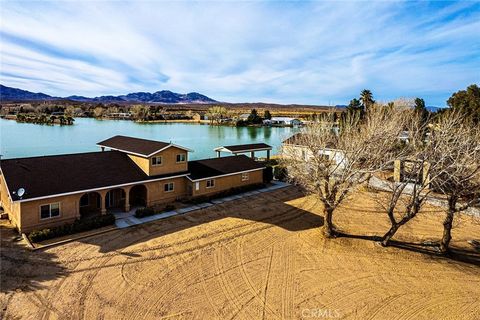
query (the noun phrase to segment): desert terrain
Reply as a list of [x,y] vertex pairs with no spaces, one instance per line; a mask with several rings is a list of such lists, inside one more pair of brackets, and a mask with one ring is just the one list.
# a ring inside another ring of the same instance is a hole
[[478,319],[480,312],[480,256],[466,241],[480,236],[480,222],[470,217],[457,217],[453,237],[454,256],[446,258],[432,254],[428,248],[414,245],[426,240],[435,240],[441,238],[443,214],[439,208],[429,207],[400,231],[395,238],[403,242],[396,247],[383,248],[369,238],[383,234],[388,228],[387,216],[378,212],[372,193],[364,192],[355,195],[333,218],[341,230],[352,236],[325,240],[320,228],[323,222],[320,204],[302,196],[295,187],[287,188],[215,206],[199,211],[131,228],[118,230],[59,246],[33,252],[26,250],[22,241],[13,240],[13,231],[2,225],[0,318],[5,319],[325,319]]

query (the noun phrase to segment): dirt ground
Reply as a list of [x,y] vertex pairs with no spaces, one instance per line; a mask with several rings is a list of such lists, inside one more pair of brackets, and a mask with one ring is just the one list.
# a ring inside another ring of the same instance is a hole
[[[29,252],[24,249],[21,241],[11,241],[12,232],[2,226],[0,318],[7,319],[315,319],[480,319],[480,257],[466,241],[480,236],[480,223],[469,217],[458,218],[453,235],[456,254],[449,259],[420,251],[424,249],[408,243],[440,239],[442,224],[439,209],[429,208],[400,232],[396,239],[403,241],[402,248],[384,248],[367,238],[373,235],[380,235],[388,229],[386,215],[379,213],[370,193],[360,193],[335,216],[335,224],[352,236],[325,240],[319,227],[322,225],[321,206],[308,198],[303,198],[295,188],[291,187],[217,206],[189,214],[132,228],[119,230],[50,249]],[[409,236],[411,231],[418,236]]]

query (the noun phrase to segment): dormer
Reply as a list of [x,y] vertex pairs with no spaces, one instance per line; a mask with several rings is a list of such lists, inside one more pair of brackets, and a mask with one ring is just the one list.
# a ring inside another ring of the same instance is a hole
[[149,176],[154,176],[180,172],[186,172],[188,169],[188,152],[192,152],[192,150],[172,143],[122,136],[118,135],[96,144],[104,150],[107,149],[119,151],[127,154],[130,159]]

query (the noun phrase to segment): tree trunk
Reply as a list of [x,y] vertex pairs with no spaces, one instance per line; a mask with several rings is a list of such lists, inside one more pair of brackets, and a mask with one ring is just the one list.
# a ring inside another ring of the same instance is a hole
[[451,239],[451,229],[452,229],[455,210],[455,206],[451,207],[449,204],[449,210],[448,208],[447,214],[443,223],[444,228],[442,240],[440,246],[440,250],[443,254],[444,253],[448,252]]
[[325,208],[324,211],[324,232],[327,238],[328,237],[333,237],[337,234],[336,233],[334,229],[333,223],[332,221],[333,209],[329,208]]
[[383,237],[381,243],[381,245],[385,247],[388,246],[390,241],[397,231],[400,225],[396,223],[395,223],[393,224],[392,224],[390,229],[388,231]]

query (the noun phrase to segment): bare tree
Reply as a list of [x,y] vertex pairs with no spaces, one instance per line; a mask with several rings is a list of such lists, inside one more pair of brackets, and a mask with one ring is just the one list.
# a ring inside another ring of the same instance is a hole
[[438,175],[438,179],[432,182],[432,186],[439,192],[445,195],[448,201],[448,205],[445,218],[443,224],[444,229],[442,239],[440,245],[440,251],[445,254],[449,249],[449,245],[452,238],[451,234],[454,218],[457,213],[464,211],[473,205],[480,203],[480,127],[464,117],[458,112],[448,112],[442,115],[432,131],[432,140],[441,140],[435,157],[432,161],[438,164],[432,170],[432,174]]
[[357,113],[347,114],[343,119],[339,128],[335,124],[333,113],[329,115],[330,121],[323,121],[307,127],[304,132],[288,139],[282,150],[283,162],[287,169],[289,178],[293,182],[303,187],[307,192],[316,196],[323,203],[324,220],[324,233],[329,237],[337,235],[337,230],[333,223],[333,213],[357,187],[368,180],[373,173],[381,170],[394,159],[397,151],[398,138],[402,130],[405,119],[404,112],[398,108],[390,108],[375,106],[368,109],[364,118],[360,119]]
[[426,125],[422,122],[418,113],[408,112],[409,115],[406,121],[406,130],[408,133],[408,138],[398,151],[394,162],[395,170],[393,181],[383,180],[376,177],[372,178],[371,183],[376,187],[386,191],[377,195],[377,202],[387,215],[390,223],[390,228],[383,236],[381,242],[383,246],[388,246],[391,239],[396,233],[398,229],[417,216],[431,192],[429,188],[429,183],[432,178],[430,174],[432,153],[435,149],[434,145],[426,142],[425,137],[425,129]]

